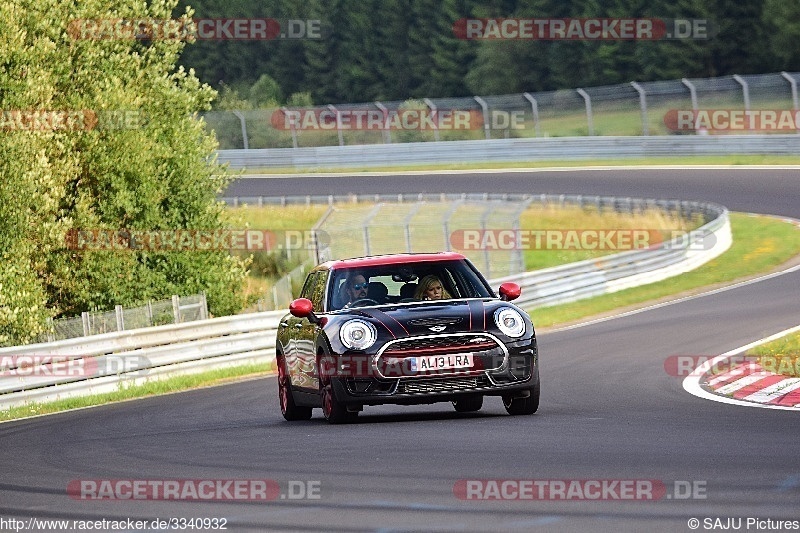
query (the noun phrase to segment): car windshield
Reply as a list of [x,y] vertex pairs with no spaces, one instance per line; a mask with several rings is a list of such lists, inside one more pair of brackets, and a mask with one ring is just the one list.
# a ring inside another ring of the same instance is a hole
[[338,269],[334,272],[328,295],[329,310],[333,311],[345,308],[443,299],[480,298],[494,297],[491,290],[482,278],[468,262],[461,260],[448,261],[409,263],[345,269]]

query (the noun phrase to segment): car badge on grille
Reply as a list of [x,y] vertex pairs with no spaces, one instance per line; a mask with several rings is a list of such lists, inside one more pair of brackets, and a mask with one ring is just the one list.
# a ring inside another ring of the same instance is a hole
[[435,325],[437,326],[433,326],[429,327],[430,330],[434,332],[441,332],[445,330],[446,329],[446,325]]

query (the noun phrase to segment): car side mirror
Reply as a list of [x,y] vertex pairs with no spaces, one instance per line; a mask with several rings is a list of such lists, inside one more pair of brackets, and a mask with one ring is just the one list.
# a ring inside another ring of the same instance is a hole
[[515,283],[511,282],[507,282],[500,285],[499,290],[500,298],[504,301],[509,301],[517,299],[521,294],[521,289],[519,285]]
[[320,320],[313,311],[313,304],[308,298],[299,298],[290,302],[289,311],[293,316],[300,318],[308,318],[311,323],[318,323]]

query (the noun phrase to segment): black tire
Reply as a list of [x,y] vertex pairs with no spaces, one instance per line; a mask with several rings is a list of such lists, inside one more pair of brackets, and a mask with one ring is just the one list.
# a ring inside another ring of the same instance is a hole
[[482,408],[484,396],[480,395],[476,395],[472,396],[466,396],[452,401],[453,406],[457,412],[473,412],[478,411]]
[[318,360],[318,367],[321,399],[323,415],[327,422],[334,424],[339,424],[351,422],[356,419],[358,412],[349,412],[344,404],[336,399],[331,382],[331,375],[334,371],[334,366],[327,353],[323,353]]
[[535,383],[530,389],[530,395],[523,398],[518,398],[503,396],[503,403],[506,410],[510,415],[529,415],[533,414],[538,410],[540,395],[540,384],[538,368],[534,377]]
[[312,417],[312,407],[296,406],[291,390],[291,381],[282,356],[278,356],[276,360],[278,372],[279,399],[282,415],[287,421],[308,420]]

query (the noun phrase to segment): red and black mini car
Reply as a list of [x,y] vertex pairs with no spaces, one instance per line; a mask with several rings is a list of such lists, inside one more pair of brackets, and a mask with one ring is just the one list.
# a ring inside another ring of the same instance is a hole
[[354,419],[365,405],[394,404],[415,404],[451,401],[458,412],[479,411],[486,395],[501,396],[508,414],[533,414],[538,408],[540,392],[537,345],[533,324],[526,312],[508,302],[520,296],[520,286],[508,282],[499,287],[499,298],[468,259],[457,253],[389,255],[332,261],[317,266],[308,275],[300,297],[291,303],[290,312],[280,322],[276,344],[281,412],[287,420],[309,420],[313,408],[321,407],[326,420],[336,424]]

